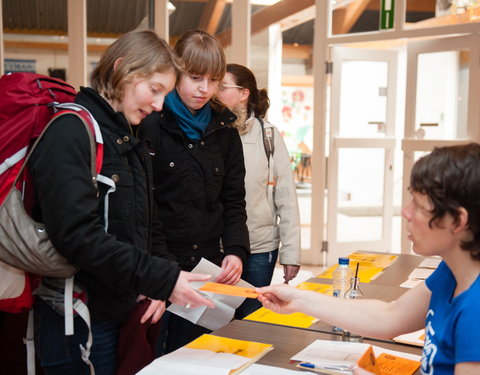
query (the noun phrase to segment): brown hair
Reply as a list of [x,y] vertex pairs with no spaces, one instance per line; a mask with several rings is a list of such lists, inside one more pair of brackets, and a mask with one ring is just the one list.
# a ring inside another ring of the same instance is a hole
[[248,89],[250,93],[248,101],[248,106],[247,110],[249,115],[254,110],[255,116],[263,118],[265,115],[270,105],[267,88],[258,89],[256,79],[252,71],[246,67],[238,64],[227,64],[227,72],[232,74],[235,84],[244,88]]
[[457,221],[459,217],[459,208],[463,207],[468,213],[468,227],[474,237],[470,240],[462,242],[461,249],[468,251],[473,259],[480,260],[480,145],[476,143],[435,148],[431,153],[418,160],[413,166],[410,181],[410,189],[415,192],[426,194],[433,205],[432,216],[429,223],[430,227],[439,222],[448,213]]
[[[134,30],[125,34],[108,47],[101,57],[99,62],[93,72],[91,77],[92,87],[109,100],[123,100],[125,84],[137,77],[147,77],[157,72],[161,73],[169,71],[173,71],[178,76],[183,67],[181,61],[175,54],[169,45],[152,30]],[[115,67],[116,60],[120,60],[119,61]]]
[[174,49],[178,56],[183,59],[185,66],[185,72],[201,75],[206,75],[220,80],[224,77],[226,69],[226,59],[222,48],[217,39],[210,34],[202,30],[195,29],[184,32],[180,37],[176,43]]

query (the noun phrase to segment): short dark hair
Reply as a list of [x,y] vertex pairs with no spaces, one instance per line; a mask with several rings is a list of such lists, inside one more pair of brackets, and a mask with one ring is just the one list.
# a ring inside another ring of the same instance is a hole
[[418,160],[413,167],[411,174],[410,185],[411,190],[428,196],[433,206],[430,227],[437,222],[448,213],[457,221],[459,217],[459,208],[463,207],[468,213],[468,227],[473,236],[472,241],[463,241],[460,248],[470,252],[473,259],[480,260],[480,145],[476,143],[436,148],[429,154]]
[[258,89],[256,79],[252,71],[246,67],[238,64],[227,64],[227,72],[233,75],[233,77],[235,84],[249,90],[250,94],[248,100],[248,105],[247,110],[249,115],[254,110],[255,116],[263,118],[265,115],[270,105],[267,88]]

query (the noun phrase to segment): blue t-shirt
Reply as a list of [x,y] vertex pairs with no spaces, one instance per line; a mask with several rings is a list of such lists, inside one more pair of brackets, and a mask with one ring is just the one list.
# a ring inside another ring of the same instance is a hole
[[426,284],[432,293],[428,312],[427,312],[425,329],[426,333],[421,366],[422,374],[435,375],[453,375],[455,364],[461,362],[475,362],[480,361],[480,277],[477,278],[470,288],[454,298],[452,298],[457,283],[452,273],[445,262],[441,262],[436,271],[426,280]]

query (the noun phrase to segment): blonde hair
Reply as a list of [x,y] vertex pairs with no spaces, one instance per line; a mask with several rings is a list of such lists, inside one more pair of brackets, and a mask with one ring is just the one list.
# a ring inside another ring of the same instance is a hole
[[182,61],[175,54],[169,45],[153,31],[149,30],[134,30],[125,34],[108,47],[101,57],[99,62],[93,72],[91,77],[92,87],[106,98],[110,100],[123,100],[125,84],[138,77],[148,77],[157,72],[162,73],[171,71],[178,76],[183,69]]
[[181,35],[175,45],[174,50],[183,61],[185,66],[185,72],[201,75],[207,75],[213,78],[221,80],[224,76],[226,71],[226,59],[222,48],[216,38],[203,30],[195,29],[187,31]]

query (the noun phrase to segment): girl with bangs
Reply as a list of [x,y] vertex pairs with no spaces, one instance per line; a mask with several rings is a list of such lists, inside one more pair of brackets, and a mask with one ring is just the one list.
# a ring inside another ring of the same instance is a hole
[[[189,30],[181,36],[173,50],[183,59],[185,67],[178,80],[175,89],[166,97],[164,109],[160,112],[153,113],[144,120],[141,131],[143,139],[150,149],[153,156],[154,198],[158,206],[158,214],[167,238],[167,250],[184,271],[190,271],[198,264],[202,257],[220,266],[223,272],[213,281],[233,285],[240,280],[244,263],[250,251],[245,206],[245,168],[241,141],[238,132],[230,125],[237,119],[234,114],[213,99],[225,74],[226,62],[222,48],[213,36],[201,30]],[[167,314],[163,317],[166,334],[164,349],[168,353],[190,342],[208,330],[173,314]],[[220,251],[220,241],[224,247]]]

